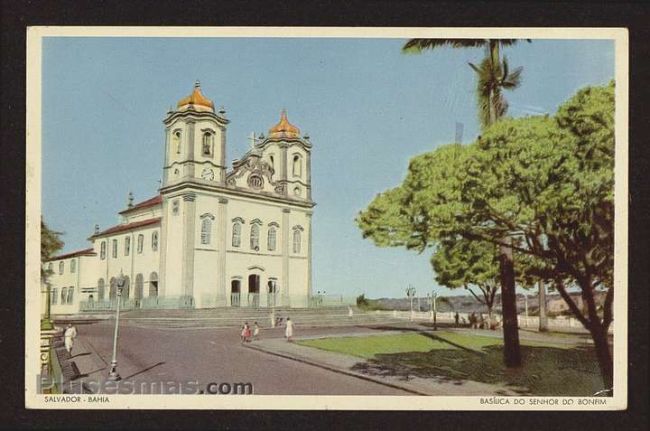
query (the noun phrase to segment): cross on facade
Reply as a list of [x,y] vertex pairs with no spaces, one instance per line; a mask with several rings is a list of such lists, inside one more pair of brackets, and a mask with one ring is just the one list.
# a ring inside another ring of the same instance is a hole
[[250,146],[251,150],[254,149],[256,141],[255,132],[251,132],[249,136]]

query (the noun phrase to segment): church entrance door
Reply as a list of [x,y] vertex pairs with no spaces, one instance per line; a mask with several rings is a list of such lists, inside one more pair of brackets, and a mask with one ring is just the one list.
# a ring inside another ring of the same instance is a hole
[[240,305],[240,296],[241,284],[240,280],[232,280],[231,285],[231,306],[234,307],[239,307]]
[[248,303],[250,307],[259,308],[259,300],[260,280],[260,276],[255,274],[251,274],[248,278]]
[[276,304],[277,290],[277,285],[276,281],[272,280],[271,279],[268,283],[268,287],[267,300],[268,307],[274,307],[278,304]]

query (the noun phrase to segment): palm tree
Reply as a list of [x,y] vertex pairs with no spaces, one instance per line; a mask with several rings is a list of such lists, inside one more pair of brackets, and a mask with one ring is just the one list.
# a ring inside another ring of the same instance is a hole
[[511,71],[506,57],[501,57],[501,47],[515,45],[519,39],[410,39],[402,48],[402,52],[411,54],[448,46],[454,48],[472,48],[483,47],[486,52],[484,58],[478,66],[469,62],[469,65],[477,74],[477,100],[479,111],[479,117],[482,129],[494,123],[506,114],[508,105],[501,91],[516,89],[521,84],[521,73],[523,68],[519,67]]

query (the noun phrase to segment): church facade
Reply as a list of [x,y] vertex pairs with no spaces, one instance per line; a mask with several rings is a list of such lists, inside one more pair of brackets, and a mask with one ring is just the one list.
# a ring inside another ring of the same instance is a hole
[[175,110],[170,110],[163,121],[165,129],[165,149],[162,184],[158,195],[134,205],[131,194],[127,208],[120,212],[121,224],[102,230],[97,227],[89,240],[93,247],[53,258],[44,263],[49,273],[51,313],[58,314],[113,309],[117,301],[119,279],[123,280],[120,302],[125,308],[307,307],[311,297],[312,251],[312,217],[314,204],[311,193],[311,141],[291,124],[284,110],[279,122],[265,135],[253,136],[250,150],[228,168],[225,159],[228,120],[223,109],[216,111],[213,102],[204,96],[197,81],[191,95],[179,101]]

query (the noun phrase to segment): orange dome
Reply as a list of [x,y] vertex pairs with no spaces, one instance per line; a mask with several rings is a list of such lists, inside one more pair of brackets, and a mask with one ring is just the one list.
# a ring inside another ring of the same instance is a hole
[[279,138],[283,137],[296,138],[300,136],[300,129],[288,122],[286,110],[283,110],[281,114],[281,118],[278,124],[269,129],[269,138]]
[[182,99],[178,102],[177,107],[180,108],[187,105],[195,105],[209,108],[214,110],[214,106],[213,102],[205,97],[201,92],[200,83],[197,81],[195,84],[194,89],[191,95]]

